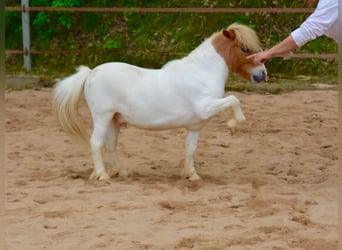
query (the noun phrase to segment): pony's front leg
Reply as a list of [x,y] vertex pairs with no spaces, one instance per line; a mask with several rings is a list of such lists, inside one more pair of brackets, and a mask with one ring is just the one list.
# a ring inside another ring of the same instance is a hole
[[186,147],[185,164],[184,169],[182,175],[190,180],[199,180],[200,178],[197,174],[195,169],[194,162],[194,155],[196,151],[199,134],[199,131],[192,131],[188,130],[188,132],[186,136]]
[[229,107],[232,107],[234,115],[232,119],[228,121],[228,126],[230,129],[234,129],[238,123],[240,123],[246,120],[246,119],[241,109],[240,102],[235,96],[231,95],[224,98],[220,98],[216,99],[209,98],[202,101],[198,112],[202,119],[208,119],[214,115],[220,112]]

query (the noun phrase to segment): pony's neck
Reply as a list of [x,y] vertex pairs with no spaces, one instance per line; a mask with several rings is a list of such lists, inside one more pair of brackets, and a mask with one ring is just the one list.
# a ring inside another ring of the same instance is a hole
[[191,63],[191,62],[197,64],[201,69],[202,70],[209,71],[213,71],[210,73],[220,74],[224,75],[225,80],[227,80],[229,71],[227,65],[222,57],[216,50],[212,43],[215,36],[215,34],[205,40],[196,48],[185,57],[182,59]]
[[212,37],[208,37],[210,38],[207,38],[197,47],[186,56],[187,57],[193,59],[201,60],[207,57],[212,58],[216,54],[212,52],[216,52],[212,44]]

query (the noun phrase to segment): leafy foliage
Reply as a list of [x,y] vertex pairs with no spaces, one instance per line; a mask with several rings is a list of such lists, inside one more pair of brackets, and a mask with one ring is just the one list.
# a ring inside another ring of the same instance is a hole
[[[72,50],[69,54],[43,55],[33,55],[33,64],[37,71],[41,73],[47,68],[61,71],[72,72],[74,67],[81,64],[92,66],[109,61],[123,61],[148,67],[159,67],[169,60],[183,56],[188,53],[207,37],[216,31],[226,27],[233,22],[238,22],[248,25],[256,30],[264,48],[268,48],[280,41],[304,21],[308,14],[270,13],[236,13],[232,14],[186,13],[140,13],[130,12],[124,13],[30,12],[32,49],[55,51]],[[79,6],[90,7],[249,7],[307,7],[305,1],[283,0],[266,1],[244,0],[231,1],[221,0],[195,0],[189,1],[175,0],[171,1],[163,0],[93,0],[89,1],[81,0],[30,0],[30,6],[75,7]],[[337,60],[305,59],[296,59],[286,60],[275,58],[267,63],[268,71],[272,74],[290,76],[300,74],[324,75],[328,74],[337,76]],[[6,11],[6,49],[18,49],[22,48],[21,27],[21,13],[14,11]],[[300,52],[307,53],[336,53],[337,45],[329,39],[321,37],[300,48]],[[21,56],[17,55],[5,58],[9,66],[16,70],[22,66]],[[6,5],[11,6],[17,5],[19,1],[6,1]]]

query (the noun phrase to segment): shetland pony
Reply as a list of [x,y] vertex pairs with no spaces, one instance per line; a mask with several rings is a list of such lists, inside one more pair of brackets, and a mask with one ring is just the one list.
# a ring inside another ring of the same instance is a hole
[[[90,140],[94,169],[89,178],[92,179],[105,180],[114,175],[127,176],[127,169],[119,163],[116,147],[120,129],[123,125],[130,124],[143,129],[155,130],[183,128],[187,130],[186,140],[185,163],[182,176],[191,180],[201,179],[195,171],[194,158],[200,131],[205,124],[217,113],[231,106],[234,115],[227,125],[232,128],[245,119],[238,99],[232,95],[224,97],[225,84],[230,71],[237,73],[250,82],[257,83],[265,80],[266,72],[264,65],[258,65],[245,57],[261,50],[256,32],[246,26],[238,24],[232,24],[228,28],[213,34],[189,54],[183,58],[169,62],[160,69],[147,69],[124,63],[118,62],[105,63],[92,69],[85,66],[79,66],[78,72],[57,83],[54,89],[54,106],[57,118],[63,129],[72,135],[80,137],[89,142],[89,138],[79,117],[78,108],[80,98],[83,92],[93,120],[93,130]],[[106,171],[104,165],[101,151],[105,147],[107,151],[110,163]]]

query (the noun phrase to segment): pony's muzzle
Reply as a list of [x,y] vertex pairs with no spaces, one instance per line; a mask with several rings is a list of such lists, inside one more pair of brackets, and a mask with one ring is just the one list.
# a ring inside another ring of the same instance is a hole
[[259,83],[263,81],[267,81],[267,71],[264,65],[257,67],[252,70],[251,79],[252,83]]

